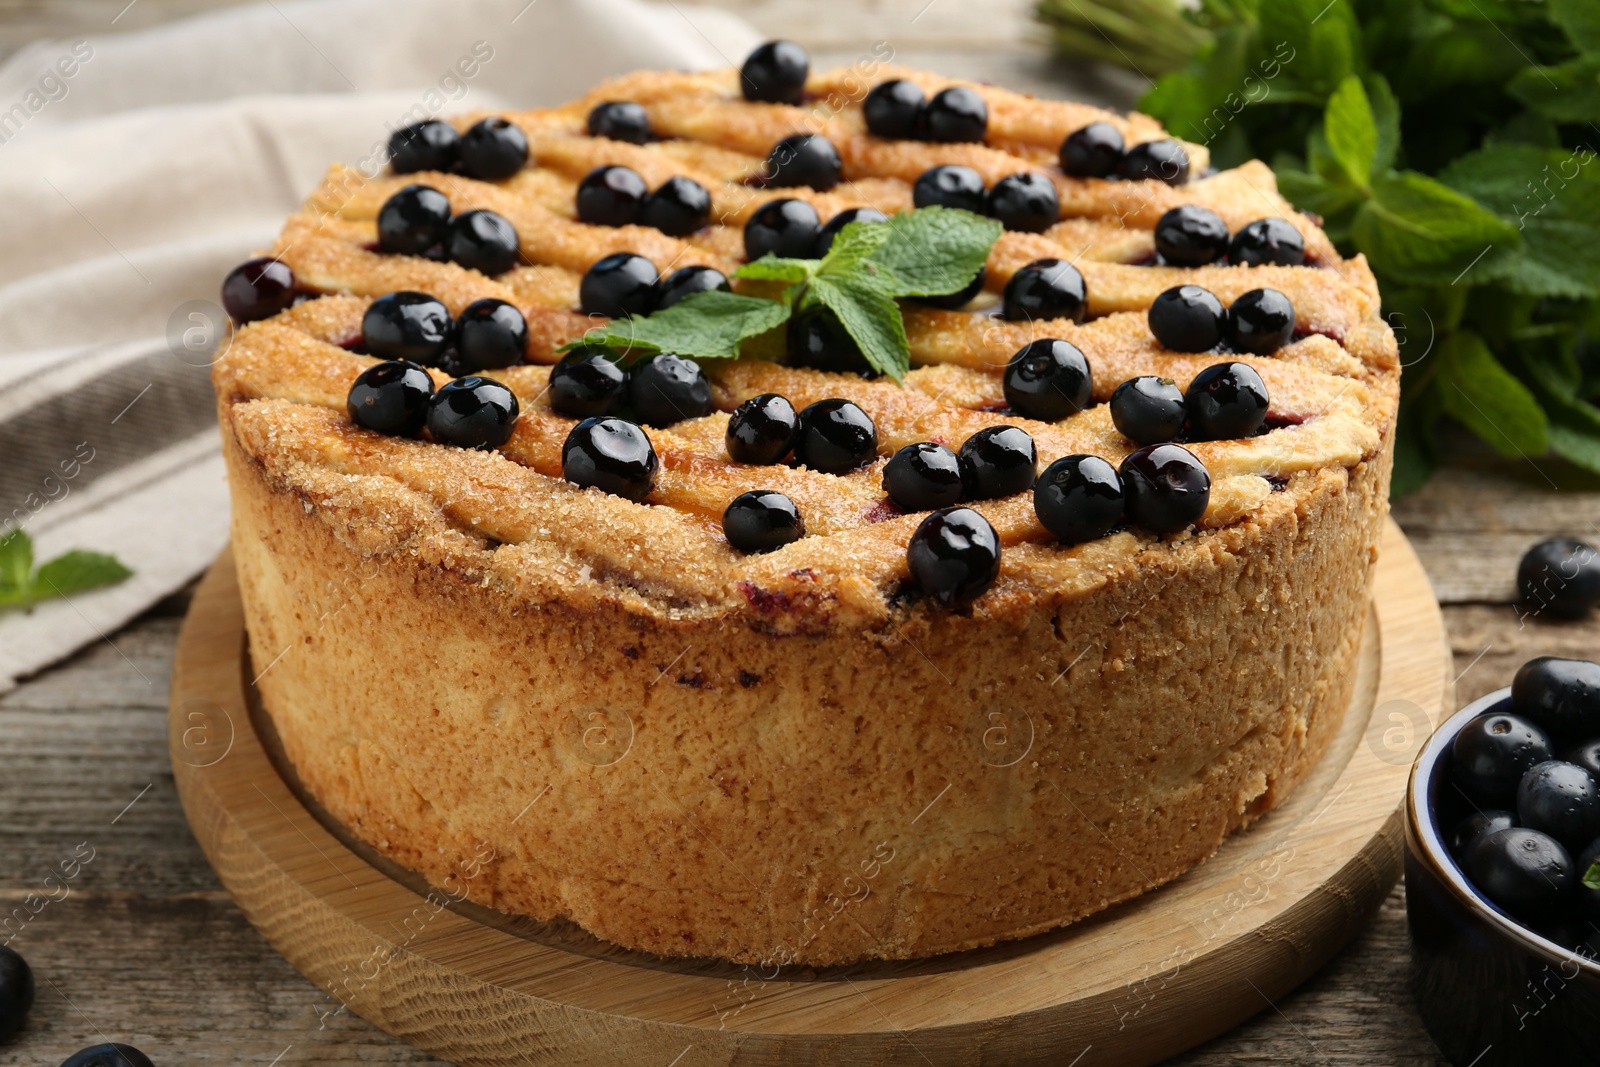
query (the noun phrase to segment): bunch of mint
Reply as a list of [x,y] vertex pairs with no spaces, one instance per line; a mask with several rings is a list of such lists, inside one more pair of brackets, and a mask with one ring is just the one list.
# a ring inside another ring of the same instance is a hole
[[35,568],[32,540],[21,529],[13,529],[0,538],[0,609],[29,607],[43,600],[61,597],[121,581],[133,573],[112,556],[81,550],[70,551]]
[[[1162,47],[1143,54],[1140,38],[1109,5],[1070,0],[1040,0],[1041,17],[1063,29],[1057,44],[1068,51],[1167,71],[1139,103],[1179,137],[1208,145],[1218,168],[1259,157],[1272,163],[1285,197],[1319,216],[1343,254],[1365,253],[1380,283],[1385,313],[1402,342],[1403,386],[1395,486],[1402,493],[1425,482],[1439,459],[1443,423],[1461,424],[1507,456],[1538,458],[1549,450],[1590,471],[1600,472],[1600,109],[1600,4],[1593,0],[1198,0],[1137,0],[1144,34]],[[1116,48],[1082,49],[1085,34],[1102,29]],[[1197,39],[1187,64],[1174,59],[1173,50]]]
[[822,259],[791,259],[767,255],[736,270],[735,277],[777,285],[776,299],[719,291],[696,293],[671,307],[647,316],[612,320],[563,349],[599,344],[633,355],[667,351],[697,359],[725,359],[738,357],[748,341],[757,344],[784,325],[791,316],[821,306],[836,316],[873,370],[899,380],[909,368],[909,350],[898,300],[905,297],[940,296],[960,291],[973,281],[1003,229],[997,221],[955,209],[928,207],[896,215],[883,222],[853,222],[843,227]]

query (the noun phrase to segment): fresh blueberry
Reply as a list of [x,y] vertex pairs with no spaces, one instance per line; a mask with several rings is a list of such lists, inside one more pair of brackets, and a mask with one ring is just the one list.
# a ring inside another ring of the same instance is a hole
[[451,221],[446,240],[446,251],[449,259],[461,266],[493,277],[513,268],[519,257],[519,239],[516,231],[510,222],[497,213],[486,210],[472,210],[457,216]]
[[1116,127],[1106,122],[1093,122],[1071,133],[1064,139],[1059,151],[1059,162],[1064,172],[1070,176],[1080,178],[1107,178],[1116,171],[1122,158],[1124,144],[1123,137]]
[[722,272],[712,267],[703,265],[693,265],[678,269],[660,283],[658,309],[665,309],[696,293],[708,291],[730,291],[729,279]]
[[941,444],[923,442],[904,446],[891,457],[883,470],[882,485],[890,500],[903,511],[914,512],[952,506],[961,502],[964,494],[961,463],[956,453]]
[[1089,405],[1092,394],[1092,374],[1087,358],[1077,346],[1060,339],[1040,338],[1022,347],[1011,357],[1004,371],[1003,382],[1004,395],[1010,408],[1024,417],[1044,421],[1057,421],[1077,413]]
[[794,452],[796,462],[813,470],[834,474],[841,474],[864,466],[875,457],[878,441],[877,430],[870,416],[856,404],[844,399],[834,398],[812,403],[799,413]]
[[1037,472],[1037,453],[1033,438],[1024,430],[1011,426],[994,426],[980,430],[968,437],[959,450],[965,499],[978,500],[1003,497],[1026,491],[1034,485]]
[[856,207],[837,213],[819,232],[811,258],[819,259],[825,256],[832,246],[835,239],[843,228],[853,222],[876,223],[888,221],[888,215],[872,207]]
[[1546,915],[1563,905],[1572,894],[1578,878],[1571,856],[1559,842],[1539,831],[1523,828],[1497,830],[1480,838],[1466,858],[1466,869],[1473,886],[1485,897],[1511,915],[1525,919]]
[[1518,568],[1518,585],[1524,605],[1539,611],[1547,610],[1554,616],[1565,619],[1579,619],[1600,605],[1600,556],[1594,546],[1572,538],[1556,537],[1537,543],[1523,556]]
[[271,317],[293,305],[298,295],[295,277],[290,267],[277,258],[258,257],[242,263],[227,275],[221,288],[221,300],[224,308],[235,323],[242,324]]
[[914,83],[903,79],[895,79],[877,84],[867,95],[863,104],[864,119],[869,131],[879,137],[904,139],[917,138],[925,96],[921,88]]
[[1255,369],[1244,363],[1229,362],[1214,365],[1203,370],[1194,378],[1185,394],[1184,402],[1188,415],[1188,438],[1195,441],[1242,439],[1253,436],[1265,421],[1269,400],[1267,385]]
[[840,178],[842,164],[836,148],[825,136],[818,134],[800,133],[786,136],[773,146],[766,161],[764,173],[767,185],[775,187],[807,186],[824,192],[837,184]]
[[986,192],[982,178],[976,170],[967,166],[950,164],[935,166],[923,172],[913,184],[913,201],[916,208],[935,206],[960,209],[976,214],[983,214],[986,209]]
[[945,607],[960,608],[974,601],[992,586],[998,575],[1001,548],[998,536],[988,521],[976,511],[964,506],[936,511],[921,522],[911,536],[907,550],[907,565],[913,581],[929,596]]
[[1534,766],[1551,758],[1552,750],[1548,736],[1530,721],[1509,713],[1486,713],[1473,719],[1460,730],[1452,743],[1453,782],[1479,805],[1511,808],[1523,775]]
[[987,107],[981,95],[974,89],[964,86],[951,86],[935,94],[920,111],[920,134],[927,140],[941,143],[981,142],[986,134],[988,115]]
[[580,421],[569,433],[562,447],[563,476],[566,481],[583,488],[590,487],[637,502],[649,494],[654,485],[659,467],[659,459],[647,435],[638,425],[618,418],[592,417]]
[[351,422],[367,430],[390,436],[415,437],[427,423],[429,407],[434,391],[432,378],[420,364],[401,360],[390,360],[367,368],[355,380],[347,396],[347,413]]
[[806,533],[803,518],[793,500],[783,493],[769,490],[758,490],[741,494],[728,505],[722,519],[724,534],[732,547],[743,553],[763,553],[773,551],[799,539]]
[[633,409],[643,424],[655,427],[666,427],[685,420],[702,417],[712,410],[711,386],[698,363],[676,354],[661,352],[637,363],[630,370],[629,394]]
[[1219,299],[1207,289],[1192,285],[1180,285],[1164,291],[1152,303],[1147,315],[1147,322],[1154,337],[1165,348],[1179,352],[1205,352],[1216,348],[1223,338],[1227,322],[1227,313]]
[[1561,758],[1566,761],[1582,767],[1600,782],[1600,739],[1588,741],[1570,748],[1563,753]]
[[1581,848],[1600,837],[1600,786],[1584,767],[1557,760],[1548,760],[1533,767],[1521,778],[1517,793],[1517,809],[1520,825],[1546,833],[1570,848]]
[[412,184],[400,189],[383,204],[377,217],[379,247],[384,253],[422,256],[444,242],[453,212],[448,198],[438,190],[426,185]]
[[587,115],[587,131],[589,135],[634,144],[644,144],[649,142],[652,136],[647,113],[642,105],[631,101],[607,101],[596,105]]
[[456,321],[456,347],[462,366],[469,372],[513,366],[526,361],[529,333],[525,318],[515,306],[496,298],[483,298],[467,306]]
[[1239,351],[1256,355],[1269,355],[1289,342],[1293,334],[1295,323],[1294,308],[1288,297],[1274,289],[1262,288],[1245,292],[1230,305],[1227,316],[1227,333],[1229,342]]
[[430,403],[427,424],[430,435],[438,443],[479,450],[491,450],[499,447],[511,436],[519,411],[518,399],[506,386],[494,380],[477,376],[465,376],[447,383],[434,394]]
[[576,193],[576,208],[578,220],[590,224],[616,227],[634,224],[638,220],[649,190],[643,178],[630,168],[614,165],[603,165],[593,169],[579,182]]
[[988,214],[1002,223],[1005,229],[1026,232],[1043,232],[1060,220],[1059,199],[1055,185],[1045,176],[1036,172],[1023,172],[1006,176],[998,181],[988,193],[986,207]]
[[515,175],[525,164],[528,156],[528,141],[520,128],[500,117],[488,117],[477,122],[462,135],[459,152],[462,170],[469,177],[484,181],[499,181]]
[[1514,677],[1511,691],[1513,711],[1557,739],[1586,739],[1600,737],[1600,664],[1587,661],[1540,656],[1523,664]]
[[1129,521],[1151,532],[1163,535],[1185,530],[1203,515],[1209,502],[1211,479],[1202,462],[1186,449],[1176,444],[1162,443],[1143,447],[1126,456],[1119,468],[1125,494],[1125,514]]
[[1064,319],[1082,322],[1087,312],[1087,290],[1083,275],[1070,262],[1056,258],[1047,258],[1034,261],[1017,270],[1005,287],[1002,306],[1002,318],[1013,321]]
[[35,1000],[35,983],[30,967],[21,955],[8,946],[0,946],[0,1043],[6,1041],[21,1028]]
[[362,322],[363,348],[369,354],[379,359],[406,360],[421,364],[433,363],[454,340],[454,322],[445,304],[431,295],[413,291],[401,291],[382,296],[373,301],[365,311]]
[[783,396],[773,393],[764,393],[743,401],[730,416],[725,437],[725,446],[730,457],[734,462],[758,465],[772,465],[782,462],[792,449],[798,430],[798,416],[792,404]]
[[801,100],[809,69],[809,57],[806,51],[798,45],[783,39],[763,43],[749,55],[742,66],[740,83],[744,98],[749,101],[794,104]]
[[744,242],[747,260],[753,261],[769,253],[784,258],[809,258],[822,224],[816,209],[806,201],[786,198],[771,201],[763,205],[751,215],[744,228]]
[[552,369],[548,382],[548,399],[553,410],[563,415],[581,418],[608,415],[618,410],[626,399],[628,390],[628,373],[616,352],[604,346],[588,345],[569,351]]
[[580,307],[585,314],[606,316],[612,318],[647,315],[657,308],[659,296],[659,274],[651,261],[634,253],[617,252],[606,255],[592,265],[580,281]]
[[396,131],[391,136],[387,146],[393,173],[402,174],[423,171],[451,171],[459,160],[461,136],[453,126],[446,122],[434,119],[416,123]]
[[706,226],[710,218],[712,206],[711,194],[701,185],[688,177],[674,176],[648,195],[644,201],[639,221],[670,236],[681,237],[694,233]]
[[951,293],[916,297],[910,298],[917,302],[932,307],[948,310],[955,310],[965,307],[983,290],[987,277],[986,267],[980,267],[971,281],[961,289]]
[[141,1051],[133,1046],[117,1043],[109,1043],[84,1048],[62,1062],[61,1067],[153,1067],[151,1060]]
[[1163,261],[1169,265],[1181,267],[1198,267],[1213,263],[1227,254],[1229,247],[1229,230],[1221,216],[1207,208],[1194,205],[1182,205],[1164,212],[1154,228],[1155,246]]
[[1101,538],[1122,520],[1125,502],[1122,479],[1110,462],[1098,456],[1075,454],[1057,460],[1046,467],[1034,486],[1034,510],[1041,524],[1063,544],[1076,544]]
[[1188,180],[1189,158],[1181,144],[1174,140],[1145,141],[1126,150],[1119,164],[1119,175],[1126,180],[1157,180],[1173,186],[1184,185]]
[[1120,433],[1139,446],[1172,441],[1182,433],[1187,416],[1183,394],[1172,380],[1152,375],[1144,375],[1122,382],[1112,393],[1109,404],[1113,424]]
[[1486,811],[1476,811],[1462,818],[1451,831],[1448,841],[1451,853],[1458,858],[1464,858],[1479,840],[1491,833],[1517,826],[1516,813],[1505,810],[1491,809]]
[[832,373],[855,374],[864,377],[873,377],[877,374],[867,362],[858,345],[845,329],[833,311],[825,307],[819,306],[804,310],[790,319],[786,328],[788,356],[792,364]]
[[1228,252],[1230,264],[1241,266],[1298,266],[1303,264],[1305,259],[1304,239],[1299,231],[1285,220],[1275,217],[1268,217],[1249,223],[1233,236]]

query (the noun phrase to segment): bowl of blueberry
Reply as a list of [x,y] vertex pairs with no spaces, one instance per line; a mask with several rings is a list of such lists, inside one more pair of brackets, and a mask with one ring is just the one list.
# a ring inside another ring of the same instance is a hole
[[1600,1016],[1600,663],[1541,656],[1521,666],[1512,684],[1465,707],[1438,730],[1416,759],[1407,800],[1406,896],[1414,963],[1414,988],[1420,1013],[1440,1050],[1458,1067],[1532,1064],[1600,1064],[1595,1028]]

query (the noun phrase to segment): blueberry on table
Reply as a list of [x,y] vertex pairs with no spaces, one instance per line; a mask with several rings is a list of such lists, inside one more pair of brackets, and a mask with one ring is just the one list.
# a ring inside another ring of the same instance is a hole
[[747,260],[754,261],[769,253],[784,258],[807,258],[811,256],[822,224],[816,208],[804,200],[785,198],[770,201],[756,210],[746,222],[743,233]]
[[1556,537],[1537,543],[1523,556],[1518,569],[1518,584],[1523,603],[1536,613],[1542,610],[1562,619],[1579,619],[1600,605],[1600,554],[1594,546],[1572,538]]
[[1233,236],[1227,252],[1231,266],[1298,266],[1303,264],[1305,256],[1304,238],[1296,228],[1282,218],[1269,217],[1249,223]]
[[610,348],[597,345],[586,345],[568,352],[552,369],[548,381],[547,397],[553,410],[564,415],[581,418],[608,415],[616,411],[628,397],[628,372],[622,365],[620,355]]
[[461,137],[459,152],[461,167],[467,176],[484,181],[499,181],[516,174],[526,162],[528,154],[528,142],[521,129],[503,118],[489,116],[470,127]]
[[583,313],[616,318],[647,315],[657,309],[659,298],[659,275],[653,263],[645,257],[629,252],[615,252],[602,257],[591,266],[580,281],[580,305]]
[[1207,367],[1193,379],[1183,399],[1188,416],[1188,437],[1195,441],[1242,439],[1253,436],[1264,423],[1269,405],[1268,390],[1259,373],[1247,363],[1229,362]]
[[1451,854],[1463,859],[1481,838],[1499,830],[1508,829],[1517,826],[1517,815],[1511,811],[1496,809],[1472,812],[1458,821],[1451,831],[1448,840]]
[[1182,205],[1166,211],[1154,226],[1154,241],[1158,252],[1165,264],[1182,267],[1198,267],[1213,263],[1226,255],[1229,247],[1229,233],[1226,223],[1215,211],[1195,205]]
[[1139,446],[1172,441],[1182,433],[1187,417],[1183,393],[1172,380],[1153,375],[1142,375],[1123,382],[1116,387],[1108,401],[1113,424],[1120,433]]
[[456,347],[461,364],[467,372],[508,367],[524,363],[527,353],[529,333],[525,317],[514,305],[497,298],[483,298],[468,305],[456,321]]
[[606,101],[595,106],[589,113],[586,121],[587,131],[590,135],[633,144],[644,144],[649,142],[652,136],[647,113],[642,105],[632,101]]
[[878,440],[875,424],[865,411],[850,401],[838,398],[830,398],[807,406],[799,414],[794,452],[796,461],[810,469],[832,474],[842,474],[865,465],[875,457]]
[[62,1063],[60,1067],[153,1067],[151,1060],[138,1049],[130,1045],[115,1043],[108,1043],[85,1048],[74,1054]]
[[916,208],[939,206],[964,210],[976,214],[983,214],[986,208],[986,191],[981,175],[974,169],[965,165],[948,164],[935,166],[923,172],[913,184],[913,203]]
[[785,40],[773,40],[758,46],[747,58],[741,68],[740,86],[744,97],[748,101],[792,104],[800,102],[809,70],[809,55],[801,46]]
[[1104,121],[1091,123],[1069,134],[1063,141],[1059,151],[1059,162],[1066,175],[1078,178],[1107,178],[1116,172],[1122,160],[1124,141],[1120,131],[1113,125]]
[[0,1042],[6,1041],[21,1028],[35,1000],[35,984],[31,969],[23,957],[9,946],[0,946]]
[[840,231],[852,222],[875,223],[888,221],[889,216],[873,207],[858,207],[839,212],[824,225],[818,235],[811,258],[821,259],[827,254]]
[[1002,306],[1002,317],[1010,322],[1062,318],[1081,323],[1087,314],[1087,288],[1081,272],[1068,261],[1057,258],[1046,258],[1034,261],[1017,270],[1005,287]]
[[1500,712],[1479,715],[1461,729],[1452,743],[1452,781],[1477,803],[1499,808],[1512,806],[1522,777],[1536,765],[1550,759],[1553,751],[1548,736],[1535,724],[1517,715]]
[[1054,461],[1040,475],[1034,487],[1034,510],[1041,524],[1063,544],[1076,544],[1101,538],[1122,520],[1124,507],[1124,491],[1121,478],[1110,462],[1098,456],[1075,454]]
[[353,424],[384,435],[410,437],[418,435],[427,422],[429,407],[434,391],[433,380],[423,367],[413,362],[395,360],[383,362],[368,368],[357,377],[347,396],[347,414]]
[[486,451],[497,448],[511,437],[519,412],[517,397],[503,384],[483,377],[468,376],[455,379],[436,391],[430,402],[427,427],[435,442],[459,447]]
[[1119,176],[1126,180],[1157,180],[1173,186],[1183,185],[1188,181],[1190,161],[1186,151],[1178,141],[1168,139],[1143,142],[1127,149],[1119,163]]
[[459,160],[461,136],[453,126],[441,120],[433,119],[416,123],[396,131],[391,135],[388,145],[391,167],[394,173],[401,174],[423,171],[450,171]]
[[956,453],[944,445],[930,442],[921,442],[904,446],[890,458],[883,471],[882,484],[891,501],[901,510],[909,512],[930,510],[959,504],[964,496],[962,466]]
[[1466,858],[1466,873],[1477,891],[1509,914],[1524,919],[1537,917],[1563,905],[1574,893],[1579,877],[1570,854],[1559,842],[1540,831],[1522,828],[1496,830],[1479,839]]
[[1125,457],[1119,468],[1125,499],[1125,515],[1130,522],[1151,532],[1163,535],[1187,529],[1203,515],[1209,502],[1211,478],[1200,460],[1180,445],[1163,443],[1143,447]]
[[921,522],[910,538],[907,550],[907,565],[913,581],[928,595],[946,608],[959,608],[971,603],[991,587],[999,573],[1001,546],[996,532],[984,517],[970,508],[956,507],[934,512]]
[[777,393],[763,393],[745,400],[730,415],[725,437],[725,445],[730,458],[735,462],[758,465],[772,465],[782,462],[792,449],[798,429],[798,415],[790,401]]
[[1060,205],[1056,186],[1045,175],[1034,172],[1023,172],[1002,177],[987,194],[986,211],[1007,230],[1038,233],[1046,230],[1060,220]]
[[502,274],[516,265],[519,257],[519,237],[513,225],[501,215],[487,210],[472,210],[457,216],[452,220],[446,235],[445,250],[450,260],[463,267],[491,276]]
[[424,364],[433,363],[454,340],[455,323],[445,304],[429,294],[412,291],[400,291],[379,297],[368,306],[362,319],[362,344],[367,353],[380,359],[401,360]]
[[693,265],[677,269],[660,283],[657,310],[673,306],[694,293],[709,291],[731,291],[729,280],[725,274],[715,268],[704,265]]
[[381,207],[377,217],[378,243],[383,253],[422,256],[445,241],[452,216],[451,202],[441,191],[427,185],[413,184],[396,191]]
[[647,435],[638,425],[618,418],[585,418],[569,432],[562,449],[563,478],[578,487],[590,487],[637,502],[647,496],[653,487],[659,467],[659,459]]
[[868,93],[863,104],[864,119],[869,132],[877,136],[886,138],[909,139],[918,137],[921,112],[925,102],[925,93],[913,82],[901,79],[894,79],[877,84]]
[[1024,345],[1009,360],[1003,375],[1003,388],[1007,403],[1017,413],[1028,418],[1044,421],[1059,421],[1088,407],[1092,394],[1092,373],[1087,358],[1077,346],[1060,339],[1041,338]]
[[655,427],[666,427],[679,422],[704,416],[712,410],[711,386],[698,363],[677,354],[661,352],[635,364],[629,372],[629,394],[633,409],[643,424]]
[[1198,286],[1185,284],[1167,289],[1156,297],[1147,312],[1147,323],[1155,339],[1165,348],[1178,352],[1195,353],[1211,351],[1221,343],[1226,330],[1227,312],[1218,298],[1208,290]]
[[633,224],[637,222],[649,191],[646,182],[637,172],[627,167],[615,165],[602,165],[589,171],[578,184],[575,201],[578,220],[589,224],[617,227]]
[[981,142],[986,134],[988,114],[986,103],[976,90],[965,86],[953,86],[936,93],[921,110],[919,132],[925,140],[944,143]]
[[1288,343],[1292,338],[1296,321],[1293,305],[1283,293],[1268,287],[1245,292],[1230,305],[1227,317],[1227,336],[1231,344],[1241,352],[1257,355],[1270,355]]
[[803,518],[793,500],[779,491],[758,490],[742,494],[733,500],[725,510],[722,521],[724,533],[732,547],[743,553],[763,553],[773,551],[799,539],[806,533]]
[[673,176],[646,197],[639,215],[639,222],[670,236],[682,237],[695,233],[707,225],[710,219],[712,204],[711,196],[704,186],[687,177]]
[[221,288],[221,301],[225,310],[235,323],[242,324],[271,317],[291,306],[299,295],[294,274],[286,263],[271,257],[257,257],[242,263],[227,275]]
[[766,161],[764,173],[767,185],[778,187],[807,186],[822,191],[830,189],[840,181],[842,165],[837,148],[822,134],[799,133],[784,137],[773,146]]
[[1550,657],[1539,657],[1524,663],[1513,678],[1511,695],[1513,711],[1558,739],[1581,740],[1600,738],[1600,664],[1588,661]]
[[1026,431],[1014,426],[993,426],[974,432],[961,446],[958,453],[961,466],[965,498],[969,500],[991,499],[1014,495],[1032,488],[1037,476],[1037,453],[1034,440]]
[[1521,826],[1544,832],[1570,848],[1581,848],[1600,837],[1600,786],[1585,768],[1558,760],[1549,760],[1536,765],[1523,776],[1517,791],[1517,810]]

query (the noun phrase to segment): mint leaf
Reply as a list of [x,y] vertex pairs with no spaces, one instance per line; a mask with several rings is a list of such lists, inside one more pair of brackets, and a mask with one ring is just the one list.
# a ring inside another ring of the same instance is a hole
[[67,596],[74,593],[118,582],[130,576],[132,572],[113,556],[90,551],[76,550],[66,553],[44,564],[39,570],[35,579],[35,587],[57,596]]
[[1506,86],[1510,95],[1541,114],[1558,122],[1590,122],[1600,111],[1600,55],[1591,54],[1555,66],[1531,67],[1519,71]]
[[847,225],[837,234],[828,251],[817,267],[817,274],[843,274],[863,271],[866,261],[876,253],[888,240],[891,232],[889,223],[877,222],[854,222]]
[[891,292],[876,281],[857,275],[841,273],[835,275],[819,274],[809,286],[808,299],[829,308],[857,344],[868,364],[878,371],[899,381],[909,368],[909,348],[900,311]]
[[1351,4],[1342,0],[1270,0],[1259,4],[1259,40],[1263,45],[1285,49],[1281,75],[1270,91],[1274,101],[1282,96],[1282,90],[1296,88],[1321,98],[1333,92],[1342,80],[1356,71],[1362,35]]
[[770,252],[758,259],[740,266],[734,273],[734,277],[756,280],[764,280],[797,283],[809,279],[816,269],[817,261],[777,257]]
[[646,316],[608,320],[606,324],[561,347],[560,352],[595,344],[638,353],[666,351],[697,359],[736,358],[741,342],[781,325],[790,315],[789,303],[718,291],[697,292],[671,307]]
[[1472,265],[1475,258],[1497,245],[1515,246],[1520,242],[1517,230],[1478,203],[1435,180],[1409,170],[1376,176],[1371,183],[1372,197],[1361,205],[1351,223],[1350,236],[1357,249],[1366,254],[1375,271],[1415,284],[1427,282],[1451,283]]
[[1548,0],[1548,9],[1551,19],[1561,27],[1576,48],[1583,52],[1600,52],[1600,8],[1591,0]]
[[1597,862],[1590,867],[1583,877],[1583,884],[1590,889],[1600,890],[1600,862]]
[[1522,364],[1549,419],[1548,434],[1551,448],[1568,461],[1600,474],[1600,409],[1578,397],[1575,392],[1578,382],[1563,377],[1562,370],[1551,361],[1534,356],[1523,360]]
[[999,221],[956,209],[932,206],[894,216],[884,225],[888,238],[867,259],[885,275],[885,283],[894,296],[937,296],[957,292],[969,284],[984,265],[991,248],[1004,231]]
[[0,539],[0,592],[26,589],[29,583],[33,567],[33,554],[31,538],[20,528],[13,528]]
[[1330,149],[1350,179],[1361,188],[1367,188],[1377,159],[1379,134],[1373,110],[1359,78],[1353,74],[1344,79],[1329,99],[1324,120],[1325,136]]
[[1549,445],[1547,416],[1531,392],[1496,360],[1478,335],[1469,331],[1456,331],[1447,336],[1439,347],[1441,399],[1443,409],[1502,454],[1511,457],[1542,454]]
[[1376,150],[1373,165],[1373,171],[1385,171],[1395,166],[1400,146],[1400,106],[1387,80],[1382,75],[1372,74],[1363,81],[1373,116],[1377,133]]

